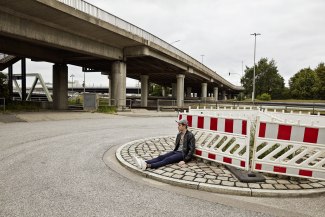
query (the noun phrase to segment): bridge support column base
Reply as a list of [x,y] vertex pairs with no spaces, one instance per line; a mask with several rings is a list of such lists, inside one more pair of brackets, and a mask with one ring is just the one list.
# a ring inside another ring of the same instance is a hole
[[110,85],[111,83],[110,92],[111,99],[114,99],[113,104],[117,107],[118,111],[121,111],[126,109],[126,63],[119,61],[117,61],[112,64],[111,76]]
[[179,74],[175,77],[177,77],[177,105],[178,107],[182,107],[184,102],[184,81],[185,75],[181,74]]
[[149,76],[147,75],[141,75],[141,106],[143,107],[147,107],[148,105],[148,80]]
[[66,64],[54,64],[53,67],[53,109],[63,110],[68,109],[68,68]]

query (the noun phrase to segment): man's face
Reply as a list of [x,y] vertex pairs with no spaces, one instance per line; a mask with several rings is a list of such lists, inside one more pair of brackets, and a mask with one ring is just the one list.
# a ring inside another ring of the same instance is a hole
[[178,130],[180,131],[184,131],[186,129],[186,125],[180,124],[178,124]]

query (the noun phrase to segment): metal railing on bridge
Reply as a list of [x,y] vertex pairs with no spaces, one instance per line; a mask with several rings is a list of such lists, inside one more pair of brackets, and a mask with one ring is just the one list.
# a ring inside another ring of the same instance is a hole
[[130,23],[107,12],[89,3],[82,0],[56,0],[76,9],[99,19],[107,22],[117,27],[133,34],[141,37],[148,41],[157,45],[179,56],[188,62],[194,62],[197,67],[210,73],[217,77],[222,83],[227,84],[231,86],[235,86],[217,74],[217,73],[206,66],[199,61],[188,55],[170,44],[156,36]]

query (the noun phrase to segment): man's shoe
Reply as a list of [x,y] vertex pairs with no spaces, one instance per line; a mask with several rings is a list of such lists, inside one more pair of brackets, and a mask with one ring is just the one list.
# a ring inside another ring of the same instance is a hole
[[141,171],[142,169],[143,171],[146,170],[147,166],[147,164],[143,159],[139,159],[141,167]]
[[133,154],[132,158],[136,166],[137,167],[141,169],[142,169],[142,165],[140,159],[134,155]]

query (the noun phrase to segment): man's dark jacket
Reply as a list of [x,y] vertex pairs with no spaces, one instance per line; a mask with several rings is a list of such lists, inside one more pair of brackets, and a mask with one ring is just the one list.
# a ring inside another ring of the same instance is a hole
[[[186,162],[190,161],[194,153],[195,147],[195,138],[193,134],[189,131],[187,130],[184,136],[183,141],[183,149],[182,147],[183,154],[183,158],[185,162]],[[177,151],[180,144],[181,134],[182,133],[178,133],[176,139],[175,143],[175,147],[174,151]]]

